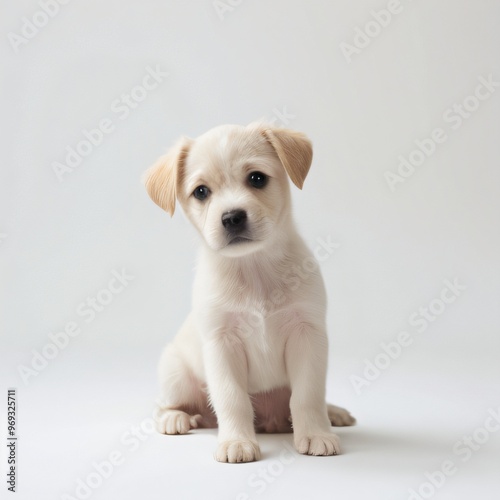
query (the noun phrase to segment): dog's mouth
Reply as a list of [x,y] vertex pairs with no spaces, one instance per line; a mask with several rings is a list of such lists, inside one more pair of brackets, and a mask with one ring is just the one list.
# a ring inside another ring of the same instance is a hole
[[249,242],[254,241],[250,238],[241,236],[237,236],[233,238],[228,242],[228,246],[233,245],[235,245]]

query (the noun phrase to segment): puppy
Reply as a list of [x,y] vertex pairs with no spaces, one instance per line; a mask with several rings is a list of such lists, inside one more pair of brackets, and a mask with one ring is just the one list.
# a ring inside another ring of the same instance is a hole
[[302,133],[260,124],[246,126],[228,125],[216,127],[195,140],[183,138],[145,173],[144,182],[150,198],[172,216],[177,202],[203,238],[193,290],[192,310],[172,343],[167,346],[162,356],[159,369],[161,392],[155,418],[158,430],[165,434],[184,434],[197,427],[219,427],[215,459],[221,462],[248,462],[260,459],[260,451],[255,432],[293,432],[295,448],[304,455],[335,455],[340,452],[339,439],[331,430],[331,425],[353,425],[355,421],[346,410],[325,403],[325,394],[328,345],[325,320],[326,294],[317,263],[296,231],[292,218],[289,179],[301,190],[312,161],[312,145]]

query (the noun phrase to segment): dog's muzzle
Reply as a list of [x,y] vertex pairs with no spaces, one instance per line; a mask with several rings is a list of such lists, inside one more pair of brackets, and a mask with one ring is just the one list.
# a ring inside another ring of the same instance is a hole
[[244,231],[247,229],[247,213],[243,210],[235,210],[224,213],[221,218],[222,223],[228,234],[232,236],[240,235]]
[[233,210],[223,214],[221,218],[222,224],[225,228],[228,239],[228,245],[232,245],[238,243],[248,242],[253,241],[248,231],[247,214],[244,210]]

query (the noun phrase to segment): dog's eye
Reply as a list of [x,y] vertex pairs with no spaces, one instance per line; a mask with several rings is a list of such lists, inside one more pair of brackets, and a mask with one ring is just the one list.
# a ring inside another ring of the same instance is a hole
[[250,185],[256,188],[262,188],[267,184],[268,178],[265,174],[262,173],[257,171],[258,172],[254,172],[250,173],[249,177],[249,181]]
[[202,185],[200,186],[199,186],[194,190],[193,195],[196,199],[201,200],[203,200],[207,198],[210,192],[207,186]]

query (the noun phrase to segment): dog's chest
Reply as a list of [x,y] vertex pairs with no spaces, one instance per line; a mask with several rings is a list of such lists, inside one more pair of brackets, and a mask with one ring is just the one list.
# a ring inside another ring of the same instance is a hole
[[284,335],[280,335],[280,332],[268,329],[265,324],[257,327],[251,326],[243,340],[245,347],[246,358],[248,366],[248,379],[249,391],[253,393],[270,390],[287,384],[287,378],[284,352],[286,339]]
[[233,275],[226,278],[225,286],[217,286],[217,292],[220,300],[229,310],[251,314],[261,315],[265,317],[274,312],[284,303],[286,295],[286,281],[277,272],[266,267],[261,268],[255,267],[251,269],[237,270]]

